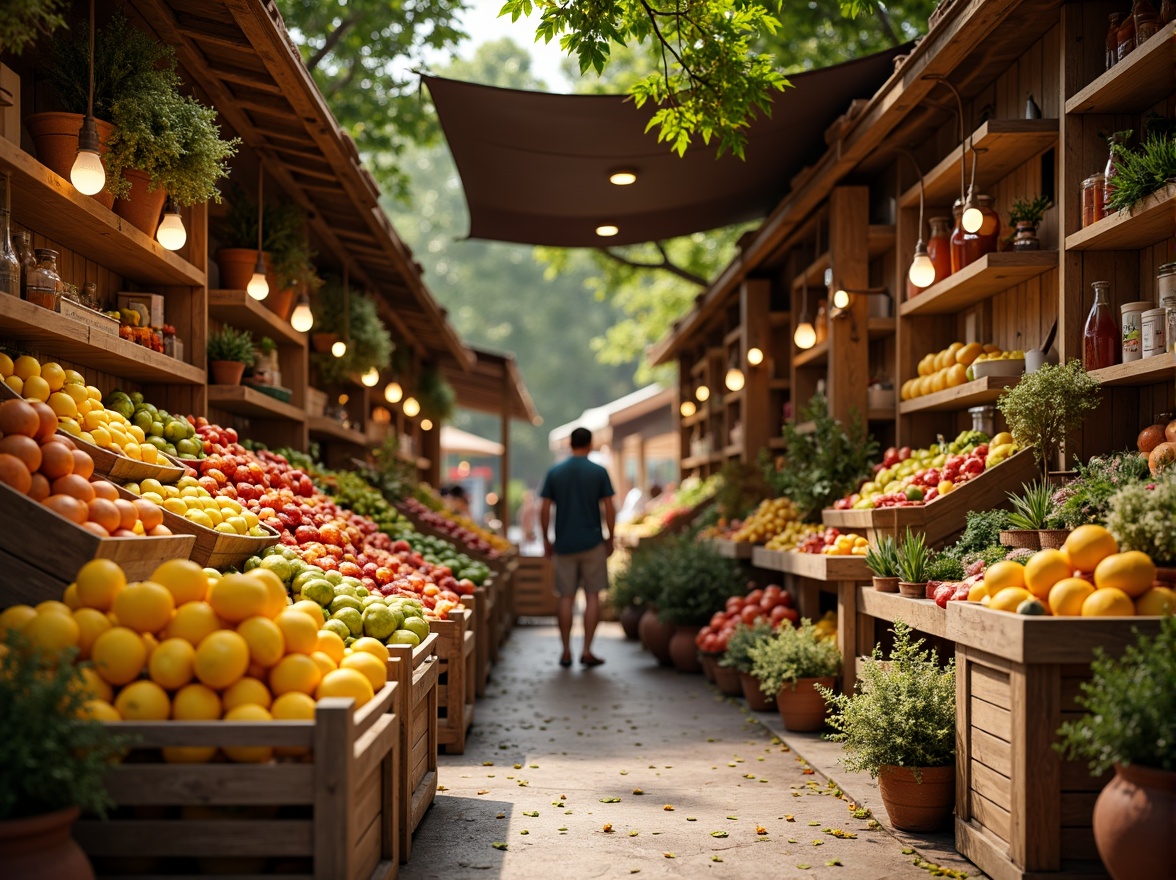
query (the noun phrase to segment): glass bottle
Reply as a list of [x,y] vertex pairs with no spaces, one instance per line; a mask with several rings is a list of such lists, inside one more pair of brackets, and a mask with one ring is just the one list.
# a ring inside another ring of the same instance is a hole
[[928,254],[935,268],[935,276],[936,282],[942,281],[952,273],[951,250],[950,240],[951,236],[950,220],[945,217],[933,217],[929,219],[930,229],[930,236],[927,243]]
[[1104,217],[1107,212],[1106,204],[1110,202],[1116,189],[1115,179],[1118,175],[1117,148],[1122,146],[1126,140],[1128,132],[1115,132],[1108,139],[1108,158],[1104,173]]
[[1116,56],[1118,62],[1122,61],[1136,48],[1135,20],[1132,15],[1126,15],[1122,20],[1117,33]]
[[1149,38],[1157,33],[1161,26],[1160,14],[1152,0],[1134,0],[1130,16],[1134,19],[1135,27],[1135,40],[1137,46],[1143,45]]
[[20,297],[20,264],[12,243],[10,225],[9,173],[5,173],[0,179],[3,191],[0,195],[0,292]]
[[62,282],[57,266],[58,251],[40,247],[36,252],[37,265],[29,275],[27,294],[29,301],[53,311],[57,311]]
[[986,254],[996,252],[999,248],[999,239],[1001,228],[1000,218],[994,207],[996,201],[993,197],[981,194],[976,197],[976,201],[983,218],[982,225],[976,233],[965,233],[964,240],[965,249],[968,254],[968,263],[974,262]]
[[821,344],[827,339],[828,331],[828,303],[826,299],[820,299],[814,321],[814,327],[816,338],[816,344]]
[[29,273],[36,267],[36,261],[30,233],[26,231],[19,231],[13,234],[14,245],[21,270],[20,293],[21,298],[27,298],[26,293]]
[[1116,64],[1117,60],[1118,31],[1125,13],[1115,13],[1110,15],[1109,20],[1109,28],[1106,39],[1105,68],[1108,70]]
[[1117,364],[1119,360],[1120,336],[1109,301],[1109,282],[1097,281],[1092,284],[1094,291],[1094,302],[1086,323],[1084,332],[1083,365],[1088,372]]

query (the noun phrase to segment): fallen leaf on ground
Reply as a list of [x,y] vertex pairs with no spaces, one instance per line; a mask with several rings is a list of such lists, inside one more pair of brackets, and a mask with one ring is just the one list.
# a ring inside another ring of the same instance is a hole
[[712,855],[711,860],[713,862],[721,862],[724,860],[721,858],[716,854],[717,855]]
[[482,766],[494,766],[494,762],[490,761],[484,761],[483,763],[482,761]]
[[600,801],[602,803],[620,803],[621,799],[618,797],[609,797],[607,798],[601,798]]
[[674,811],[675,808],[671,805],[667,804],[663,806],[663,810],[666,811]]
[[710,833],[712,837],[717,838],[726,838],[729,836],[728,832],[719,830],[721,831],[713,831]]
[[489,790],[481,789],[483,790],[479,790],[475,793],[478,795],[484,795],[489,793]]
[[629,833],[630,838],[631,837],[635,837],[639,835],[639,831],[635,830],[631,830]]
[[529,831],[525,829],[519,831],[520,836],[521,835],[528,835]]
[[605,823],[602,828],[603,833],[611,833],[614,831],[612,823]]
[[492,842],[491,845],[493,848],[504,851],[508,849],[508,844],[504,842]]
[[794,815],[788,814],[787,813],[784,817],[785,820],[789,822],[794,822],[795,820]]
[[635,788],[632,793],[635,795],[643,795],[644,791],[643,790],[639,788]]
[[826,866],[842,866],[842,862],[838,859],[832,859],[825,862]]
[[534,818],[539,816],[538,811],[523,811],[522,815]]
[[757,835],[765,835],[768,833],[766,828],[762,826],[757,824],[755,829]]
[[676,858],[675,854],[671,852],[663,852],[663,856],[668,859],[671,859]]

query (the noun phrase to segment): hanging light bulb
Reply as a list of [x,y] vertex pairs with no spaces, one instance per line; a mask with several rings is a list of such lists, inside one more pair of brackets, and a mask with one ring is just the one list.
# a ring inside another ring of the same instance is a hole
[[700,402],[705,402],[709,399],[710,393],[710,389],[704,384],[700,384],[695,391],[695,397]]
[[361,376],[361,382],[366,387],[373,387],[379,383],[379,372],[374,366]]
[[680,412],[681,416],[688,418],[694,415],[697,410],[693,401],[689,400],[684,400],[680,405]]
[[398,403],[403,397],[403,390],[401,386],[398,382],[392,381],[385,388],[384,395],[386,401],[392,404]]
[[403,401],[402,408],[404,415],[410,418],[416,417],[420,411],[420,404],[415,398],[410,396]]
[[177,204],[169,197],[165,204],[163,216],[157,229],[156,239],[166,250],[176,251],[183,247],[187,238],[187,234]]
[[737,367],[731,367],[725,375],[724,382],[727,389],[734,392],[743,389],[745,382],[745,377],[742,371]]
[[759,347],[753,347],[748,349],[746,357],[750,366],[759,366],[764,360],[764,353]]
[[[264,300],[268,296],[269,288],[263,256],[263,224],[264,218],[263,203],[264,181],[264,169],[259,167],[258,196],[258,225],[257,258],[253,273],[247,285],[247,292],[249,296],[258,301]],[[297,331],[304,332],[309,330],[311,325],[301,328],[292,320],[292,324]],[[306,311],[309,315],[309,305]],[[303,304],[299,301],[299,308]]]
[[430,431],[433,427],[433,422],[429,419],[425,418],[420,422],[420,426],[422,431]]
[[813,348],[816,343],[816,333],[812,323],[806,317],[797,325],[794,335],[794,342],[798,348],[805,350]]
[[838,288],[834,293],[832,301],[833,306],[838,309],[844,309],[848,307],[851,301],[850,295],[844,288]]
[[341,340],[336,340],[331,347],[331,352],[334,357],[339,358],[343,357],[347,351],[347,343]]
[[87,99],[87,109],[78,137],[78,151],[70,172],[70,179],[77,190],[85,195],[95,195],[104,188],[106,177],[100,154],[100,141],[93,113],[94,78],[95,8],[94,0],[90,2],[89,40],[89,85]]
[[299,332],[308,332],[312,327],[314,323],[314,317],[310,307],[308,296],[304,291],[300,296],[297,304],[291,316],[290,322],[293,329]]
[[968,193],[964,206],[964,210],[961,219],[961,224],[965,232],[970,233],[975,233],[979,231],[983,223],[984,217],[976,201],[973,191],[970,187]]
[[912,285],[919,288],[927,288],[936,281],[936,269],[921,238],[916,245],[914,256],[908,272],[908,277]]

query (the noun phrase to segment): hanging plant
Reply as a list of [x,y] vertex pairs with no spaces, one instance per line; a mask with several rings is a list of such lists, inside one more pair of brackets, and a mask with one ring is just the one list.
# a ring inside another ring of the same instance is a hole
[[422,415],[427,417],[438,423],[451,420],[456,404],[456,393],[451,385],[447,382],[439,368],[430,364],[422,369],[415,390],[415,396],[420,404]]
[[312,333],[334,333],[348,338],[346,355],[338,359],[329,353],[310,355],[317,372],[319,381],[326,384],[342,384],[352,375],[364,373],[373,368],[383,370],[390,366],[394,348],[392,338],[380,318],[375,301],[367,295],[352,289],[349,300],[349,320],[345,329],[343,306],[343,289],[341,278],[331,277],[325,281],[315,303],[315,323]]

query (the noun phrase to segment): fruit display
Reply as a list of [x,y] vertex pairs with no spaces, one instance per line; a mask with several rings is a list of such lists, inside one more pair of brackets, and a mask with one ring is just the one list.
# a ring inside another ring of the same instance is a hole
[[810,534],[795,547],[793,552],[840,556],[865,556],[869,547],[869,542],[865,537],[848,534],[843,534],[836,528],[830,527],[816,533]]
[[[187,560],[169,560],[158,567],[146,581],[128,583],[122,570],[115,562],[100,559],[84,564],[60,601],[14,606],[0,613],[0,630],[18,629],[33,645],[50,652],[76,651],[76,659],[88,662],[86,715],[101,721],[313,720],[316,700],[336,696],[353,698],[358,709],[386,684],[387,646],[373,638],[358,638],[348,646],[316,602],[291,603],[282,582],[268,569],[222,576]],[[219,757],[215,747],[164,747],[163,760],[170,763],[207,763]],[[273,749],[225,747],[219,751],[226,761],[242,763],[267,763],[276,756]]]
[[708,625],[700,630],[695,642],[700,650],[710,653],[725,653],[731,635],[739,623],[751,625],[758,620],[766,620],[776,629],[785,621],[795,625],[800,616],[793,606],[792,596],[779,585],[772,584],[762,589],[758,588],[752,590],[744,596],[732,596],[727,599],[724,611],[715,612]]
[[28,401],[12,399],[0,403],[0,482],[46,507],[67,520],[102,538],[113,537],[167,536],[173,533],[162,523],[163,517],[158,507],[146,501],[131,502],[120,497],[116,487],[106,480],[91,481],[95,466],[89,454],[77,448],[69,438],[57,433],[57,416],[49,405],[38,400]]
[[936,353],[928,354],[921,359],[917,367],[918,376],[903,383],[900,389],[901,400],[909,400],[962,385],[976,378],[973,368],[974,363],[992,360],[1024,360],[1024,351],[1002,351],[998,346],[991,344],[953,342],[950,346]]
[[482,528],[466,517],[458,516],[447,511],[435,511],[414,498],[408,498],[402,502],[404,509],[421,522],[442,533],[464,547],[492,559],[495,559],[511,547],[505,539]]
[[174,484],[165,484],[153,479],[146,479],[136,483],[131,482],[123,484],[123,488],[135,495],[205,528],[224,533],[257,537],[267,537],[271,534],[261,526],[259,516],[229,497],[215,496],[194,477],[185,475]]
[[731,535],[731,540],[740,543],[764,543],[781,533],[788,524],[799,520],[798,513],[789,498],[779,497],[764,500],[744,521],[741,527]]
[[821,525],[794,521],[787,523],[782,531],[767,541],[765,548],[774,551],[790,551],[794,549],[809,536],[821,533],[825,529]]
[[127,393],[116,389],[103,399],[103,404],[107,410],[118,413],[143,431],[147,442],[170,455],[184,459],[199,459],[204,457],[203,448],[196,438],[194,425],[185,418],[174,416],[144,400],[143,395],[138,392]]

